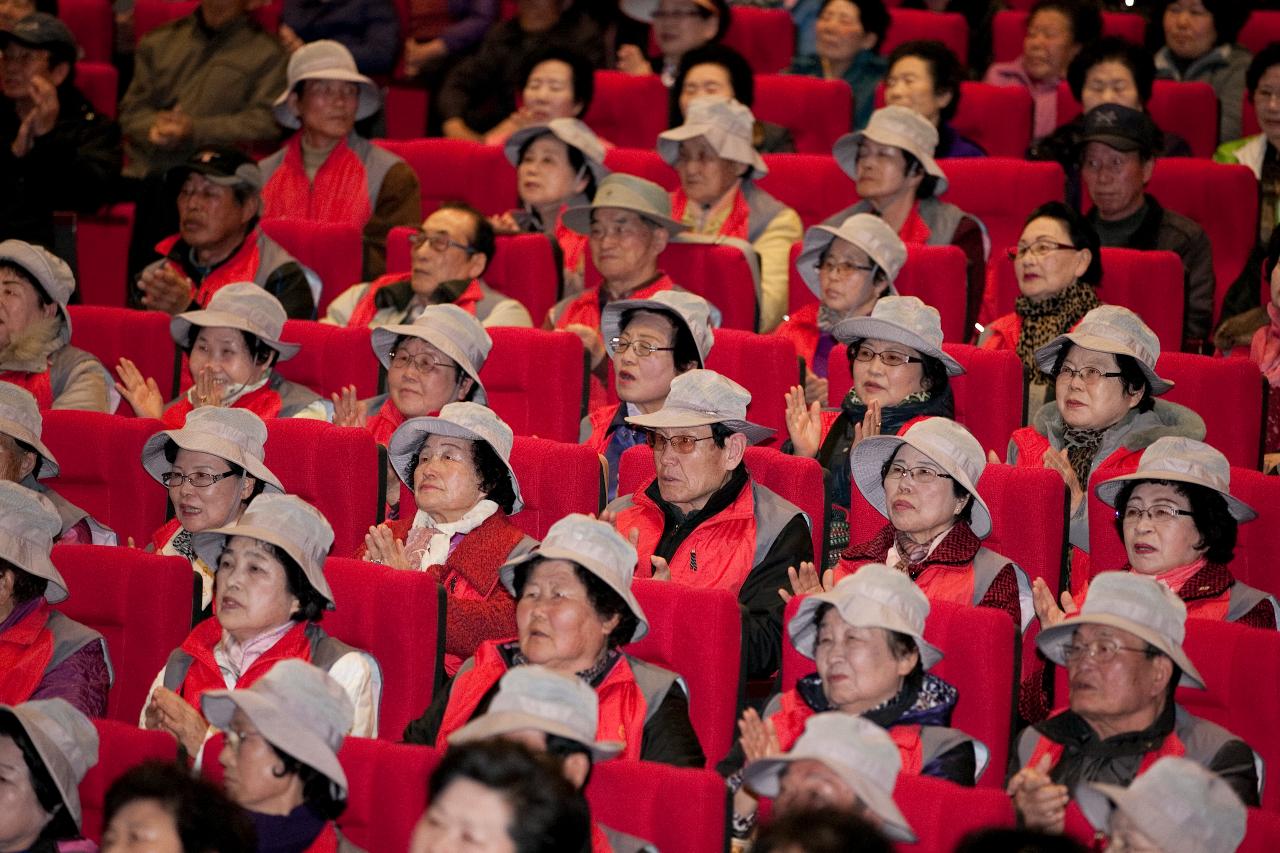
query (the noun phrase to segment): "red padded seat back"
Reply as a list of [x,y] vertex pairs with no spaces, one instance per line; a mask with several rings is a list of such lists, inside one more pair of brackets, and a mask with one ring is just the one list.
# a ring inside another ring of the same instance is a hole
[[303,320],[286,320],[281,340],[302,345],[296,356],[279,364],[277,370],[285,379],[308,387],[326,399],[348,385],[355,385],[360,398],[372,397],[379,393],[379,363],[371,348],[369,329],[340,327]]
[[261,222],[264,231],[302,264],[317,274],[321,281],[321,293],[316,317],[323,317],[330,302],[348,288],[362,280],[363,250],[363,236],[360,228],[350,224],[286,219],[268,219]]
[[822,223],[825,219],[858,201],[855,186],[829,154],[798,154],[765,154],[764,159],[770,170],[768,175],[758,181],[758,185],[788,206],[796,210],[806,228]]
[[405,160],[415,172],[420,184],[423,216],[428,217],[445,201],[464,200],[486,215],[496,215],[516,207],[518,203],[515,170],[506,159],[501,146],[490,146],[474,141],[443,138],[425,138],[409,140],[394,140],[380,139],[375,142]]
[[1269,853],[1280,848],[1280,814],[1270,811],[1249,808],[1248,813],[1246,835],[1237,853]]
[[113,782],[127,770],[147,760],[174,762],[177,754],[177,742],[168,732],[139,729],[136,720],[128,722],[105,720],[93,720],[99,739],[98,762],[88,771],[78,787],[82,810],[82,830],[85,837],[97,842],[101,840],[106,792]]
[[756,74],[772,74],[782,71],[790,65],[795,41],[795,27],[789,12],[783,9],[767,9],[735,5],[730,7],[731,21],[722,42],[742,54]]
[[[1023,43],[1029,12],[1024,10],[1005,10],[997,12],[992,23],[993,61],[1001,62],[1017,59],[1022,53]],[[1141,15],[1103,12],[1103,35],[1120,37],[1136,45],[1143,45],[1146,23]]]
[[829,156],[835,141],[849,131],[852,121],[853,101],[849,87],[839,80],[826,80],[806,76],[769,73],[755,75],[755,101],[752,110],[757,120],[782,125],[791,131],[797,153]]
[[[75,85],[96,110],[112,120],[117,117],[119,76],[116,68],[108,62],[109,61],[81,61],[76,63],[76,72]],[[105,9],[110,13],[110,6],[104,4]]]
[[878,46],[877,52],[886,57],[902,43],[917,40],[932,40],[941,42],[959,59],[962,66],[967,65],[969,48],[969,27],[964,15],[954,12],[937,12],[922,10],[891,8],[890,12],[890,24],[882,45]]
[[752,394],[747,413],[748,420],[776,430],[774,437],[767,442],[770,446],[779,446],[786,438],[785,407],[785,393],[800,380],[794,349],[789,342],[780,337],[733,329],[725,328],[715,330],[715,343],[707,359],[707,368],[718,372],[740,384]]
[[1280,40],[1280,12],[1276,11],[1255,10],[1251,12],[1237,39],[1237,43],[1246,49],[1255,54],[1271,43]]
[[1022,87],[1005,87],[964,80],[961,84],[960,103],[952,123],[957,132],[979,144],[992,157],[1022,158],[1031,142],[1033,109],[1030,94]]
[[[911,777],[899,775],[893,798],[917,836],[917,844],[895,844],[896,850],[925,852],[954,850],[965,836],[980,829],[995,828],[1013,829],[1016,825],[1016,818],[1009,798],[1000,790],[992,790],[987,786],[971,789],[932,777]],[[987,775],[1003,776],[1003,767],[988,769]]]
[[1223,359],[1178,352],[1162,352],[1157,364],[1157,373],[1177,384],[1161,398],[1191,408],[1204,419],[1206,428],[1205,441],[1223,452],[1233,465],[1250,468],[1259,468],[1263,432],[1264,406],[1264,381],[1257,367],[1251,360],[1243,358]]
[[1155,124],[1167,133],[1174,133],[1185,139],[1195,157],[1210,158],[1217,146],[1217,124],[1212,118],[1217,114],[1219,107],[1216,94],[1209,84],[1202,82],[1184,82],[1164,80],[1156,80],[1153,89],[1152,98],[1146,106]]
[[663,186],[669,192],[675,190],[680,184],[676,171],[662,159],[651,143],[647,146],[637,147],[620,147],[611,149],[606,152],[605,162],[610,170],[638,176]]
[[487,330],[493,341],[493,347],[480,373],[492,409],[519,435],[531,435],[568,443],[577,443],[582,414],[585,362],[581,339],[571,332],[550,332],[539,329],[498,327]]
[[718,851],[726,848],[725,828],[728,820],[724,780],[710,770],[696,770],[643,761],[623,761],[615,760],[595,765],[586,792],[593,818],[612,828],[651,842],[660,850]]
[[602,139],[617,146],[650,149],[655,145],[658,134],[667,129],[668,109],[668,92],[658,75],[637,76],[618,71],[596,70],[594,81],[594,96],[590,108],[582,120]]
[[109,0],[61,0],[58,4],[58,15],[71,31],[83,55],[76,65],[77,84],[86,63],[105,64],[111,63],[114,46],[114,14]]
[[[174,393],[176,347],[169,333],[170,315],[156,311],[142,311],[120,307],[74,305],[69,307],[73,333],[72,344],[95,355],[114,377],[120,357],[126,357],[133,361],[144,377],[154,378],[163,396],[172,397]],[[132,407],[123,400],[119,407],[121,414],[132,415]]]

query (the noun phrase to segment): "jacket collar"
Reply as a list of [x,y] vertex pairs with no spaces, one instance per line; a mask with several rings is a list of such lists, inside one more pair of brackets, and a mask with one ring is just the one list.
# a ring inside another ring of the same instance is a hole
[[749,482],[749,475],[744,463],[740,463],[723,486],[713,493],[701,510],[686,515],[672,504],[666,502],[661,495],[658,481],[656,477],[644,493],[662,512],[667,526],[686,526],[690,528],[696,528],[709,519],[727,509],[735,502]]
[[1101,740],[1084,718],[1069,710],[1056,715],[1035,726],[1037,730],[1050,739],[1076,751],[1089,755],[1105,758],[1111,758],[1128,755],[1142,755],[1157,749],[1174,730],[1176,719],[1176,703],[1167,702],[1161,714],[1151,726],[1139,731],[1122,733]]

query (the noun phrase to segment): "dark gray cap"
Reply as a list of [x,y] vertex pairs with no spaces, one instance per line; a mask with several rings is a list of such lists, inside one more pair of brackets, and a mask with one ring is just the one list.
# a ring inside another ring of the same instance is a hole
[[78,57],[78,47],[72,32],[61,20],[54,16],[43,12],[35,12],[21,19],[9,31],[0,31],[0,49],[15,41],[31,48],[48,50],[52,53],[51,62],[74,62]]

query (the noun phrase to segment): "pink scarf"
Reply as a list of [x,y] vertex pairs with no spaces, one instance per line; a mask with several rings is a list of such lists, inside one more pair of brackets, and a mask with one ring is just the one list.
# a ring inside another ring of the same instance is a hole
[[1273,303],[1268,303],[1267,310],[1270,320],[1270,324],[1258,330],[1251,341],[1250,357],[1257,365],[1272,387],[1280,387],[1280,309]]
[[1206,558],[1202,557],[1188,565],[1175,568],[1157,575],[1156,579],[1165,585],[1176,594],[1180,593],[1182,586],[1204,568],[1207,562]]

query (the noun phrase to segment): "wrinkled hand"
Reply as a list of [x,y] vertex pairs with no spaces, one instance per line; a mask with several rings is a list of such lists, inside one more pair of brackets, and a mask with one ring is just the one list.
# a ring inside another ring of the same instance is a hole
[[115,386],[121,395],[130,405],[138,417],[159,419],[163,415],[164,399],[155,380],[149,377],[144,377],[133,362],[127,358],[121,357],[117,366],[116,371],[120,381],[116,382]]
[[809,404],[817,404],[821,406],[827,403],[829,395],[829,380],[806,370],[804,390],[805,402]]
[[447,46],[441,37],[427,42],[420,42],[412,38],[405,41],[403,52],[405,74],[410,77],[417,76],[428,63],[437,58],[445,56],[448,52]]
[[171,148],[176,146],[192,136],[194,127],[191,116],[187,114],[178,106],[171,110],[158,112],[148,133],[148,139],[153,145],[163,148]]
[[747,707],[738,723],[741,743],[747,764],[765,758],[781,755],[782,751],[776,730],[772,720],[763,720],[755,709]]
[[604,358],[606,354],[602,337],[597,330],[583,324],[574,323],[566,325],[565,330],[578,335],[582,341],[587,352],[590,356],[591,369],[595,369]]
[[1053,783],[1048,775],[1052,767],[1051,757],[1045,754],[1035,766],[1027,766],[1018,771],[1010,781],[1005,791],[1013,800],[1013,805],[1023,819],[1025,826],[1029,829],[1060,835],[1064,829],[1066,807],[1069,801],[1069,794],[1066,786]]
[[371,527],[365,537],[366,554],[364,560],[403,570],[412,568],[405,550],[403,541],[397,540],[388,525],[384,524]]
[[278,27],[277,36],[285,52],[291,54],[306,44],[297,33],[288,24],[281,22]]
[[806,393],[799,385],[791,387],[785,396],[787,429],[793,446],[794,455],[809,458],[815,458],[821,445],[822,424],[820,403],[816,402],[806,405]]
[[1034,608],[1042,630],[1052,627],[1062,622],[1068,614],[1076,611],[1077,607],[1070,591],[1064,591],[1061,596],[1061,607],[1054,598],[1053,593],[1042,578],[1035,578],[1032,583],[1032,591]]
[[653,74],[652,68],[644,54],[638,46],[633,44],[623,44],[617,48],[617,69],[626,73],[640,76]]
[[863,439],[881,434],[881,404],[877,401],[873,401],[868,404],[867,410],[861,423],[854,425],[854,436],[851,448],[856,447]]
[[1081,503],[1085,497],[1085,492],[1074,469],[1070,463],[1068,454],[1066,449],[1057,450],[1050,448],[1044,452],[1044,466],[1058,472],[1065,482],[1071,497],[1071,511],[1073,515],[1077,512]]
[[[368,405],[359,399],[354,385],[343,386],[339,392],[330,395],[334,406],[334,413],[333,424],[336,426],[364,428],[368,420]],[[392,405],[391,401],[387,401],[386,405]]]
[[60,106],[56,88],[52,82],[40,75],[35,75],[31,78],[29,94],[32,100],[32,109],[22,121],[11,147],[11,151],[16,158],[24,157],[31,151],[37,137],[46,135],[54,128],[59,114]]
[[209,727],[207,722],[197,710],[175,692],[163,687],[156,687],[146,711],[146,727],[170,732],[192,757],[198,755],[203,744]]
[[784,602],[789,602],[792,597],[817,593],[828,592],[835,586],[834,569],[825,569],[820,579],[814,562],[802,561],[798,570],[794,567],[788,567],[788,575],[791,591],[781,588],[777,592]]
[[501,235],[516,234],[522,231],[510,211],[488,217],[490,223],[496,232]]
[[193,406],[197,408],[205,406],[218,407],[223,406],[223,387],[216,381],[214,370],[210,367],[206,367],[195,376],[195,381],[193,399]]
[[138,279],[138,287],[142,294],[141,302],[147,309],[158,310],[173,315],[186,311],[191,305],[196,288],[193,282],[185,276],[175,271],[167,263],[146,269]]

